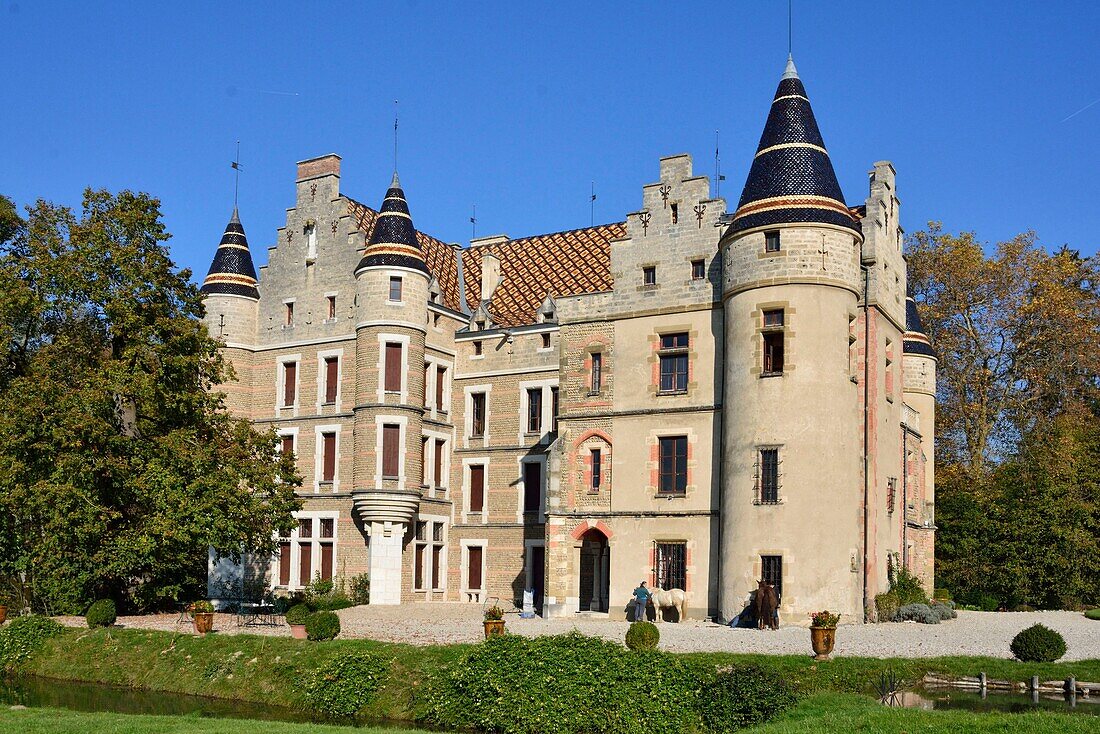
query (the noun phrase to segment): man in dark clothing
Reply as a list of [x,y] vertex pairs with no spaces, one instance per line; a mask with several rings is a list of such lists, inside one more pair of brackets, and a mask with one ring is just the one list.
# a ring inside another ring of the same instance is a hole
[[646,587],[646,582],[642,581],[639,586],[633,591],[634,605],[634,617],[632,621],[644,621],[646,617],[646,608],[652,592]]

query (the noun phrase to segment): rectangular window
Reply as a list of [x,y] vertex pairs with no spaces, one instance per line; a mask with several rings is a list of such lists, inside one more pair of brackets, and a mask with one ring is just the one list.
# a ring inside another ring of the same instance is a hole
[[328,315],[327,318],[332,319],[336,319],[336,296],[326,296],[327,304],[327,311]]
[[423,589],[424,585],[425,545],[420,543],[416,543],[414,551],[414,589]]
[[780,231],[770,231],[765,233],[765,252],[780,252]]
[[692,280],[701,280],[705,278],[705,260],[694,260],[691,264]]
[[767,310],[763,312],[763,322],[765,328],[776,328],[784,326],[784,311],[781,309],[776,309],[774,310]]
[[656,270],[655,266],[647,266],[643,268],[643,285],[650,286],[656,284]]
[[399,478],[399,456],[400,426],[387,424],[383,426],[382,473],[385,478]]
[[778,331],[774,332],[764,332],[763,337],[764,356],[763,365],[763,374],[768,375],[775,375],[783,373],[784,363],[784,339],[783,332]]
[[389,300],[395,302],[400,302],[402,299],[402,278],[398,276],[391,276],[389,279]]
[[483,586],[483,576],[482,572],[483,554],[483,548],[480,546],[469,546],[467,549],[467,589],[474,590],[481,590]]
[[473,342],[474,354],[476,356],[481,356],[483,353],[483,348],[482,343],[479,339]]
[[293,435],[285,435],[280,437],[281,449],[281,453],[284,455],[294,455],[294,444],[295,440]]
[[321,563],[320,578],[327,581],[332,579],[333,571],[333,554],[334,548],[332,543],[320,543],[320,549]]
[[542,503],[542,469],[541,464],[532,462],[523,462],[524,502],[523,510],[524,514],[535,514],[540,511]]
[[686,542],[658,542],[655,549],[656,579],[657,588],[666,590],[686,588]]
[[434,544],[432,548],[432,586],[433,590],[442,590],[442,559],[444,546],[441,544]]
[[591,354],[591,377],[590,381],[591,385],[590,389],[592,393],[597,394],[602,390],[602,352],[595,352]]
[[402,344],[387,342],[385,345],[385,363],[384,390],[387,392],[394,392],[399,393],[401,389],[402,365]]
[[542,406],[542,388],[533,388],[526,391],[527,399],[527,426],[526,431],[529,433],[537,433],[541,431]]
[[482,465],[470,465],[470,487],[469,510],[472,513],[478,513],[483,512],[484,508],[485,494],[485,467]]
[[334,482],[336,463],[336,433],[322,433],[322,474],[321,481],[326,482]]
[[286,587],[290,585],[291,569],[291,543],[287,541],[280,542],[279,551],[279,585]]
[[687,436],[678,437],[660,437],[659,442],[659,482],[658,491],[663,494],[686,494],[687,480]]
[[299,577],[298,581],[300,586],[308,586],[312,580],[312,543],[307,542],[299,543]]
[[777,594],[781,599],[782,593],[782,556],[761,555],[762,569],[762,577],[765,582],[774,587]]
[[294,302],[289,302],[285,304],[285,325],[289,326],[293,325],[294,313]]
[[299,519],[298,538],[312,538],[312,531],[313,523],[312,519],[307,518]]
[[601,449],[591,449],[591,477],[590,490],[597,493],[600,489],[602,477],[602,453]]
[[444,412],[448,412],[447,408],[444,403],[444,394],[446,371],[445,367],[437,367],[436,374],[435,398],[437,410]]
[[284,377],[283,392],[283,407],[290,407],[294,405],[296,401],[296,392],[297,362],[287,362],[283,364]]
[[335,532],[335,520],[332,518],[322,518],[320,521],[320,538],[325,539],[330,539],[334,538]]
[[760,502],[766,504],[773,504],[778,503],[779,476],[778,463],[778,449],[774,448],[760,450],[759,455],[760,477]]
[[339,362],[337,357],[326,357],[324,361],[325,373],[325,404],[335,404],[339,385]]
[[472,409],[471,414],[471,437],[483,437],[485,433],[486,405],[486,393],[473,393],[471,396]]
[[552,411],[552,432],[557,433],[558,431],[558,421],[560,405],[560,397],[559,388],[555,386],[551,387]]
[[659,393],[681,393],[687,391],[688,379],[688,356],[689,335],[685,333],[661,335],[661,350],[659,354],[660,368],[660,378]]
[[446,484],[444,474],[444,461],[443,463],[445,442],[436,438],[434,445],[434,459],[433,463],[434,475],[434,486],[438,489],[443,488]]
[[551,346],[551,336],[548,332],[541,335],[542,343],[542,349],[549,349]]

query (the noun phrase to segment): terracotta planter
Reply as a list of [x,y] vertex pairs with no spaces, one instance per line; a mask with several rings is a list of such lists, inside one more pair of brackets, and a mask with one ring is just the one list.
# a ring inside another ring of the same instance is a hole
[[811,627],[811,641],[816,660],[822,661],[829,660],[829,655],[834,649],[836,631],[835,627]]
[[205,613],[197,612],[193,614],[194,620],[194,627],[197,634],[204,635],[208,633],[212,630],[214,619],[214,613]]
[[307,639],[306,624],[289,624],[293,639]]
[[505,620],[484,620],[484,631],[486,640],[490,637],[503,635],[505,630]]
[[0,605],[0,626],[6,621],[7,608],[6,606]]

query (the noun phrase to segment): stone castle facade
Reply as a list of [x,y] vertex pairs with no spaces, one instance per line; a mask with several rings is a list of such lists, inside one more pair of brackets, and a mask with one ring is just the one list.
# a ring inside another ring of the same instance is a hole
[[[828,608],[856,621],[887,586],[888,567],[906,565],[933,587],[933,437],[936,360],[907,291],[895,173],[888,161],[874,164],[864,205],[846,205],[801,81],[788,61],[737,209],[730,214],[685,154],[660,159],[659,180],[642,187],[640,208],[612,224],[519,239],[484,237],[462,248],[416,230],[396,172],[377,211],[340,192],[340,157],[329,155],[298,163],[295,200],[258,276],[236,211],[203,285],[208,329],[221,340],[238,379],[225,387],[230,410],[276,432],[304,478],[299,526],[259,568],[268,586],[293,591],[315,579],[371,574],[371,603],[446,602],[519,604],[528,588],[545,616],[600,612],[622,618],[638,581],[686,590],[688,617],[731,619],[742,610],[761,577],[779,587],[784,620],[805,624],[808,612]],[[231,568],[212,566],[211,585]]]

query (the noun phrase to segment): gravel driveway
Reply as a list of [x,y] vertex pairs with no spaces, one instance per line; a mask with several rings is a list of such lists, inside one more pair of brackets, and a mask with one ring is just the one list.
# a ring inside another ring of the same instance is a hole
[[[1065,637],[1068,650],[1064,660],[1100,659],[1100,622],[1086,619],[1081,613],[1053,611],[1009,613],[961,611],[958,619],[926,626],[914,622],[840,626],[834,654],[844,656],[895,657],[931,657],[951,655],[975,655],[1010,658],[1009,642],[1018,631],[1039,622],[1060,632]],[[340,611],[343,638],[364,638],[421,645],[476,642],[482,638],[480,607],[453,603],[417,603],[398,606],[362,606]],[[734,629],[710,623],[690,621],[682,624],[662,623],[660,649],[679,652],[714,651],[777,654],[810,654],[808,628],[786,626],[777,631]],[[569,619],[523,619],[507,614],[507,628],[511,633],[532,636],[563,633],[575,629],[585,634],[621,641],[628,627],[628,622],[580,617]],[[237,627],[234,616],[217,614],[214,630],[223,634],[247,633],[288,636],[288,627]],[[130,628],[174,630],[179,615],[149,615],[138,617],[119,617],[118,624]],[[58,620],[70,626],[84,626],[82,617],[65,617]]]

